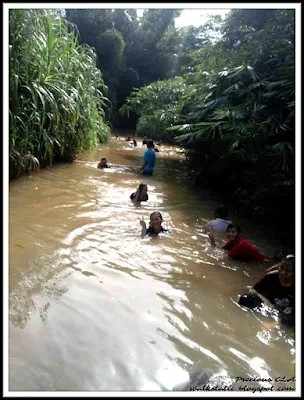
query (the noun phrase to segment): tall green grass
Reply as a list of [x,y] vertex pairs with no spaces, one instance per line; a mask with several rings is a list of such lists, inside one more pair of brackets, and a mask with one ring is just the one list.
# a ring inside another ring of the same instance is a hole
[[99,143],[107,140],[110,130],[104,118],[104,110],[107,100],[104,95],[106,89],[100,71],[96,66],[96,55],[93,49],[88,46],[78,44],[78,36],[75,26],[65,20],[51,10],[10,9],[9,22],[9,64],[9,74],[10,84],[9,95],[10,107],[9,111],[10,119],[10,177],[16,177],[24,171],[36,169],[40,166],[51,165],[53,160],[71,161],[78,152],[91,149]]

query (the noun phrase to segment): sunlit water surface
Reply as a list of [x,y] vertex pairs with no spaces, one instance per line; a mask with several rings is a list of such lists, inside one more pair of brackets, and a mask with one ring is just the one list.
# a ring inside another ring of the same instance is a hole
[[[74,163],[57,165],[31,176],[24,176],[10,183],[9,237],[10,319],[9,334],[10,390],[61,391],[155,391],[175,390],[188,382],[187,387],[209,384],[241,386],[234,381],[236,377],[274,379],[270,383],[260,382],[246,383],[252,387],[262,388],[294,387],[294,383],[276,383],[278,377],[292,378],[295,374],[294,331],[275,323],[276,319],[267,313],[249,312],[237,305],[237,297],[261,276],[265,267],[224,259],[221,250],[211,250],[203,228],[206,221],[212,218],[216,199],[208,193],[198,195],[184,179],[183,155],[181,150],[173,146],[161,146],[153,177],[142,177],[137,172],[142,163],[144,148],[138,138],[138,147],[134,148],[122,138],[115,139]],[[148,224],[149,216],[155,210],[161,211],[168,234],[158,237],[141,239],[139,219],[143,216]],[[275,251],[266,238],[247,221],[241,221],[231,213],[227,216],[242,225],[244,237],[250,240],[264,253],[272,255]],[[148,184],[149,201],[137,206],[128,198],[141,181]],[[100,170],[95,166],[104,155],[113,168]]]

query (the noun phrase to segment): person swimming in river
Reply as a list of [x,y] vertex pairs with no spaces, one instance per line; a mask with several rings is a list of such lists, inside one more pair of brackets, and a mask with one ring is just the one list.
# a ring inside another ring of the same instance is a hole
[[289,254],[283,258],[280,263],[277,264],[265,271],[264,276],[255,283],[248,293],[241,295],[239,299],[239,304],[251,309],[258,308],[264,304],[278,310],[280,313],[280,321],[284,324],[293,325],[295,317],[295,276],[294,272],[295,266],[295,255]]
[[103,159],[102,157],[97,167],[101,169],[105,168],[109,168],[111,167],[107,164],[107,160],[104,156]]
[[133,201],[139,202],[144,201],[148,201],[148,192],[147,194],[148,189],[147,185],[143,183],[141,183],[135,192],[130,195],[130,199]]
[[[247,241],[240,236],[241,230],[238,224],[229,224],[226,230],[227,242],[220,247],[223,249],[228,250],[227,254],[229,258],[230,257],[240,261],[253,261],[258,263],[262,263],[267,262],[270,258],[263,255],[257,250],[257,248],[248,241]],[[208,233],[210,240],[211,245],[214,247],[216,246],[214,236],[212,228]]]
[[144,238],[148,233],[148,235],[152,235],[154,236],[160,234],[158,233],[168,232],[168,230],[163,228],[161,224],[162,224],[163,220],[162,216],[160,212],[153,212],[150,216],[150,224],[148,228],[147,227],[143,217],[140,220],[140,224],[142,228],[141,237]]
[[226,230],[229,224],[233,224],[231,220],[226,220],[227,214],[228,214],[228,210],[227,206],[223,204],[220,204],[215,208],[214,213],[214,219],[209,221],[206,226],[207,231],[208,230],[212,229],[221,230]]
[[137,142],[134,138],[133,140],[133,144],[135,148],[137,146]]

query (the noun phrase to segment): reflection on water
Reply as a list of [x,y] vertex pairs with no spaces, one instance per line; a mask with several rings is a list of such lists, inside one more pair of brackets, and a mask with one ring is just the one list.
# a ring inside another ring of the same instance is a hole
[[[109,143],[75,163],[59,165],[32,176],[25,176],[10,183],[10,350],[10,390],[84,390],[88,391],[187,390],[192,386],[201,386],[206,380],[211,385],[230,385],[236,377],[260,377],[274,379],[279,376],[294,377],[294,335],[292,329],[280,326],[271,315],[243,309],[237,303],[237,296],[260,277],[264,267],[253,264],[244,264],[223,258],[220,250],[215,251],[208,246],[207,236],[203,230],[204,222],[212,217],[216,201],[207,195],[201,196],[187,186],[181,151],[171,146],[161,146],[153,177],[141,177],[137,172],[142,164],[144,147],[133,148],[127,141],[111,139]],[[161,237],[141,239],[139,219],[143,216],[147,223],[151,213],[156,210],[161,211],[168,234]],[[244,236],[255,243],[261,251],[270,254],[275,250],[245,221],[241,221]],[[142,181],[149,185],[149,202],[133,205],[129,197]],[[107,157],[111,169],[97,170],[97,164],[101,157]],[[254,382],[250,386],[267,387],[270,383]],[[275,387],[285,385],[272,382]]]

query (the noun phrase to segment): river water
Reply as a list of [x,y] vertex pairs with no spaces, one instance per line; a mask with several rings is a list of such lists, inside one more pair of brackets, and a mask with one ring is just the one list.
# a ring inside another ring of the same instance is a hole
[[[247,377],[256,381],[246,385],[265,390],[294,387],[295,383],[279,383],[280,379],[295,377],[295,345],[293,329],[280,326],[272,315],[245,310],[237,305],[237,295],[243,293],[263,274],[264,266],[224,259],[220,250],[211,251],[203,226],[213,215],[216,198],[208,192],[198,194],[185,179],[182,150],[173,146],[161,145],[153,177],[142,177],[137,172],[143,161],[144,148],[139,140],[137,149],[121,137],[110,141],[73,164],[61,164],[29,176],[23,176],[11,182],[9,192],[9,390],[30,391],[168,391],[204,384],[239,387]],[[139,219],[143,216],[148,224],[150,214],[156,210],[161,211],[168,234],[158,237],[141,239]],[[241,225],[244,237],[253,242],[262,252],[272,255],[276,249],[249,221],[242,221],[230,212],[228,217]],[[149,201],[137,206],[128,198],[141,181],[148,184]],[[112,168],[97,170],[97,162],[105,155]],[[257,382],[259,377],[269,381]]]

